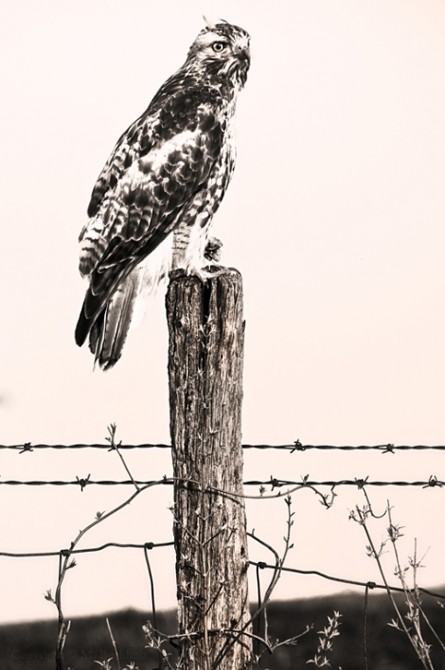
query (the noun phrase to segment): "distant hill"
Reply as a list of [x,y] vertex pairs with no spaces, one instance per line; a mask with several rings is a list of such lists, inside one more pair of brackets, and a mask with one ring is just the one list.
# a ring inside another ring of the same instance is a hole
[[[333,670],[360,670],[364,667],[364,598],[355,594],[344,593],[340,595],[292,601],[276,601],[270,604],[268,610],[269,635],[273,638],[285,639],[301,632],[309,625],[314,628],[299,640],[297,646],[281,647],[272,655],[265,653],[261,666],[264,670],[297,670],[316,667],[305,663],[316,653],[318,641],[317,631],[323,628],[334,610],[340,611],[342,618],[339,637],[335,638],[331,663]],[[153,670],[160,667],[155,654],[144,648],[143,624],[147,621],[148,615],[131,609],[106,615],[73,619],[65,650],[65,667],[74,670],[89,670],[100,667],[93,661],[114,657],[112,646],[105,620],[108,616],[119,651],[122,666],[133,660],[140,670]],[[404,634],[386,625],[394,616],[386,594],[372,594],[369,599],[367,618],[367,658],[369,670],[417,670],[422,667]],[[53,670],[57,622],[50,621],[0,626],[0,670]],[[441,637],[445,640],[445,612],[433,598],[425,597],[423,604],[431,623]],[[158,629],[172,634],[175,629],[175,612],[158,613]],[[445,670],[445,654],[434,641],[432,656],[435,670]],[[406,611],[399,597],[400,608]]]

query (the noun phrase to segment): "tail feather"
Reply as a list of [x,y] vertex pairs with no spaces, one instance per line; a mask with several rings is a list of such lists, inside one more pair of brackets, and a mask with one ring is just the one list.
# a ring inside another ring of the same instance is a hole
[[75,340],[78,345],[82,346],[91,330],[94,328],[96,321],[101,319],[102,314],[106,308],[108,301],[119,284],[131,270],[130,266],[125,272],[117,273],[110,271],[106,271],[99,274],[103,275],[104,288],[100,291],[96,290],[94,284],[97,272],[92,277],[90,286],[86,293],[76,327],[75,332]]
[[100,279],[105,290],[96,292],[97,281],[92,281],[85,297],[75,331],[75,341],[80,347],[89,336],[89,347],[95,358],[95,362],[104,370],[111,368],[120,358],[132,320],[137,322],[143,314],[134,314],[135,306],[139,307],[142,300],[137,300],[139,294],[144,298],[166,282],[171,264],[171,238],[157,249],[143,262],[132,268],[127,265],[118,276],[110,271],[109,276],[106,270],[101,273],[106,276]]
[[100,340],[101,334],[103,327],[104,319],[106,310],[104,309],[91,327],[89,334],[89,349],[93,355],[95,354],[98,343]]
[[136,300],[139,293],[141,281],[141,273],[139,268],[135,268],[121,283],[108,302],[104,311],[96,321],[90,332],[90,348],[95,357],[95,362],[104,370],[110,369],[120,358],[128,334]]

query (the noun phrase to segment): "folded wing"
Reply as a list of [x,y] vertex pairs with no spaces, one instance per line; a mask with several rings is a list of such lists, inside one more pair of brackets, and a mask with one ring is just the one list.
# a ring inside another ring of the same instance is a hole
[[76,342],[81,346],[90,332],[90,345],[101,365],[106,368],[107,362],[101,355],[105,350],[114,351],[109,358],[112,364],[124,341],[139,288],[137,266],[175,230],[199,193],[205,186],[218,157],[222,141],[222,130],[209,103],[196,101],[195,109],[182,105],[188,111],[177,119],[172,111],[181,109],[181,101],[177,98],[185,95],[185,91],[177,91],[170,115],[165,116],[169,106],[165,103],[161,114],[142,117],[120,138],[112,155],[103,170],[96,184],[88,211],[91,217],[81,233],[80,272],[89,277],[90,282],[76,328]]

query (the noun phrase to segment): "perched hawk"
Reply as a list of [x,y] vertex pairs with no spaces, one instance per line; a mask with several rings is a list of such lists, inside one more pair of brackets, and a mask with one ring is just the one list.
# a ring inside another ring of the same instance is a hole
[[183,268],[189,273],[205,276],[204,268],[216,256],[218,245],[209,238],[210,223],[223,198],[234,169],[235,155],[233,120],[237,95],[245,83],[250,62],[248,32],[236,26],[222,21],[202,29],[190,48],[184,65],[164,83],[146,110],[121,136],[96,182],[88,209],[89,218],[80,235],[80,273],[89,277],[89,285],[80,314],[75,334],[77,344],[82,345],[87,337],[96,362],[104,369],[111,368],[120,357],[132,316],[135,300],[142,287],[151,289],[167,276],[170,269]]

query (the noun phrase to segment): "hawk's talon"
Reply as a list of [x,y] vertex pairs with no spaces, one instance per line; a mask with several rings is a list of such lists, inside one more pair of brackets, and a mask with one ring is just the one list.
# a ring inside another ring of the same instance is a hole
[[209,239],[206,246],[204,253],[204,257],[206,260],[219,262],[221,258],[221,249],[223,245],[222,241],[215,237]]

